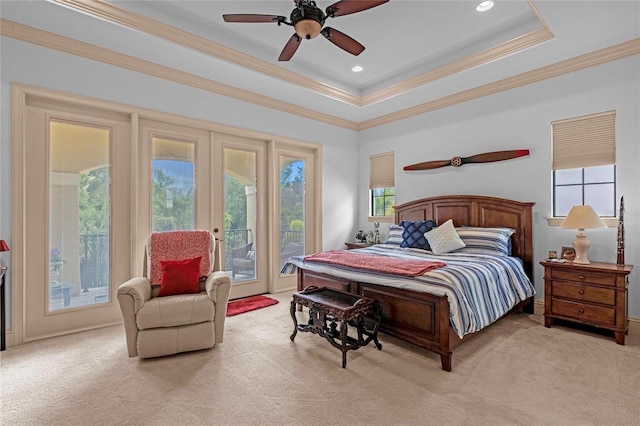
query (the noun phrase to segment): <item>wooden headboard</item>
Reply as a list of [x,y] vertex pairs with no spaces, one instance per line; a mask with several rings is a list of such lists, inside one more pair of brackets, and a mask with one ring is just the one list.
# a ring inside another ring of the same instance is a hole
[[524,263],[524,268],[529,278],[533,280],[532,208],[535,203],[529,202],[522,202],[492,197],[468,195],[447,195],[420,199],[395,206],[395,223],[399,224],[401,220],[414,221],[434,220],[437,224],[441,224],[451,218],[455,226],[508,227],[515,229],[515,233],[512,237],[512,255],[521,258]]

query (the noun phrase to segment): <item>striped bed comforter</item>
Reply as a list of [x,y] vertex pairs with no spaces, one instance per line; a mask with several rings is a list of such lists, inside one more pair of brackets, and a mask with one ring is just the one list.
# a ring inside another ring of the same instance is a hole
[[289,274],[295,273],[297,268],[323,273],[351,280],[427,293],[439,296],[446,296],[449,302],[451,323],[455,331],[461,338],[467,334],[476,332],[496,321],[519,302],[535,295],[535,288],[525,273],[520,259],[515,257],[460,253],[453,253],[438,255],[420,249],[402,248],[383,244],[356,250],[358,253],[418,260],[437,261],[444,262],[446,266],[429,271],[419,277],[405,277],[359,270],[351,267],[325,264],[318,262],[305,262],[304,256],[291,257],[282,269],[282,273]]

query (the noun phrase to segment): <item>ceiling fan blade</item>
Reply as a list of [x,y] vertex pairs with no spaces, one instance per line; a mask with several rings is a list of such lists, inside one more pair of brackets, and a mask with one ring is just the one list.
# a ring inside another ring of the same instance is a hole
[[448,166],[460,167],[464,164],[473,163],[484,163],[507,160],[529,155],[529,150],[509,150],[505,151],[498,151],[474,155],[469,157],[454,157],[450,160],[442,160],[419,163],[407,166],[404,167],[404,170],[428,170]]
[[294,54],[298,48],[302,40],[296,33],[294,33],[284,47],[278,59],[280,61],[289,61]]
[[223,18],[225,22],[240,23],[260,23],[277,22],[281,20],[286,20],[286,18],[282,16],[273,15],[253,14],[224,14]]
[[352,54],[356,56],[360,54],[366,48],[354,39],[347,35],[341,32],[330,27],[325,27],[321,32],[323,36],[335,45],[339,47],[347,52]]
[[390,0],[341,0],[327,7],[326,12],[327,17],[333,17],[342,16],[366,10],[383,4],[388,2]]

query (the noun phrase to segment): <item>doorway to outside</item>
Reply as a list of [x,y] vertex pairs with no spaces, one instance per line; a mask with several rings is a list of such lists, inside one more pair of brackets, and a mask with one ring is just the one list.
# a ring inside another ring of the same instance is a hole
[[279,274],[288,257],[319,249],[321,233],[319,206],[320,196],[314,185],[321,177],[313,170],[320,157],[320,146],[288,140],[279,141],[267,136],[258,140],[255,132],[221,133],[212,124],[177,117],[169,123],[167,115],[148,111],[132,113],[133,108],[56,93],[46,93],[15,85],[16,99],[23,99],[11,110],[22,123],[12,140],[15,186],[24,189],[11,194],[16,209],[12,221],[13,238],[12,265],[30,265],[12,272],[10,345],[120,323],[121,317],[115,293],[119,285],[135,276],[142,276],[146,245],[151,232],[175,229],[208,229],[218,238],[220,268],[229,272],[233,282],[231,298],[295,289],[295,276]]
[[264,161],[264,149],[244,147],[238,145],[224,144],[224,239],[225,255],[224,260],[225,270],[230,274],[235,296],[264,293],[267,289],[266,280],[264,285],[252,285],[263,273],[260,261],[266,254],[263,248],[263,241],[266,237],[266,232],[261,232],[264,219],[259,217],[260,213],[264,214],[266,210],[262,204],[263,197],[258,197],[258,184],[265,179],[258,176],[258,160]]

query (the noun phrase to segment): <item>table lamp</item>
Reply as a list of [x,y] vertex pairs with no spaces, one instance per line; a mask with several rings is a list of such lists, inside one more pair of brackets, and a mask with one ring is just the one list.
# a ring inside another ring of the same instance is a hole
[[607,226],[597,214],[590,205],[579,205],[571,208],[565,219],[560,226],[561,228],[576,229],[579,231],[573,243],[576,255],[572,263],[581,264],[590,264],[587,255],[591,243],[584,233],[584,229],[606,228]]
[[[7,244],[5,240],[0,240],[0,253],[3,252],[9,251],[10,250],[8,245]],[[2,265],[0,262],[0,267],[2,267]]]

